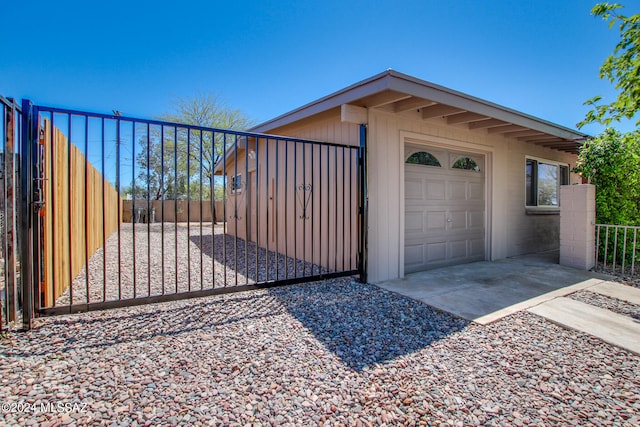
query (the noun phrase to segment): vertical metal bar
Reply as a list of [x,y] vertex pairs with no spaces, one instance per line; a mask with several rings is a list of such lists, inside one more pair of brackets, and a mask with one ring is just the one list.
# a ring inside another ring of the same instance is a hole
[[[239,285],[238,284],[238,254],[237,250],[238,228],[238,196],[237,181],[237,177],[238,141],[238,137],[237,133],[234,137],[234,173],[232,183],[234,194],[234,260],[235,286]],[[241,185],[243,182],[241,180]]]
[[84,115],[85,123],[85,143],[84,145],[85,161],[84,178],[85,176],[84,189],[84,222],[85,228],[84,232],[85,236],[84,242],[85,250],[85,277],[86,303],[90,303],[89,274],[90,276],[89,261],[89,199],[88,201],[89,193],[88,189],[89,183],[88,177],[89,165],[88,139],[89,131],[88,129],[89,125],[88,116]]
[[33,196],[33,151],[34,141],[37,136],[37,110],[29,100],[23,100],[22,107],[21,150],[20,149],[21,163],[20,175],[21,181],[20,226],[20,257],[21,275],[20,280],[22,292],[22,325],[24,329],[31,329],[33,314],[32,294],[33,286],[32,268],[33,262],[33,240],[39,237],[31,234],[33,230],[31,226],[33,218],[32,208]]
[[605,243],[604,258],[604,262],[603,269],[606,269],[608,256],[608,245],[609,231],[609,227],[607,226],[605,226]]
[[[102,238],[103,258],[102,262],[103,272],[103,301],[107,301],[107,275],[106,271],[107,255],[107,248],[106,223],[105,225],[106,217],[105,184],[106,175],[105,166],[105,122],[104,118],[101,118],[101,167],[102,177],[101,181],[102,201]],[[53,166],[53,153],[51,158],[52,168]],[[117,208],[118,212],[120,211],[119,205]],[[55,210],[50,209],[50,213]],[[119,199],[115,202],[119,203]]]
[[289,182],[288,178],[289,160],[288,152],[289,140],[284,140],[285,148],[285,153],[284,157],[285,161],[284,194],[284,225],[285,259],[284,267],[285,269],[285,279],[288,279],[289,275],[289,266],[288,237],[288,222],[287,220],[289,216],[288,205],[288,190]]
[[334,146],[334,271],[338,271],[338,148]]
[[191,220],[190,209],[191,196],[190,187],[190,159],[191,129],[187,127],[187,154],[187,178],[186,182],[187,186],[187,283],[188,291],[191,291],[191,268],[190,239],[190,224]]
[[367,279],[368,260],[367,249],[368,206],[367,173],[367,139],[366,124],[360,125],[360,147],[358,153],[358,245],[358,268],[361,282],[366,283]]
[[301,223],[303,228],[302,231],[303,235],[302,240],[302,253],[303,268],[302,275],[306,277],[306,223],[307,219],[306,210],[306,189],[307,191],[306,182],[306,143],[302,143],[302,189],[301,193],[302,199],[302,207],[301,205],[302,213],[302,219]]
[[[115,116],[116,124],[116,191],[118,195],[118,202],[119,204],[121,199],[120,190],[120,152],[121,150],[120,119]],[[122,221],[120,209],[118,209],[118,281],[118,300],[122,300],[122,264],[121,260],[122,256],[121,251],[121,227]],[[134,224],[134,207],[132,203],[132,216],[131,214],[132,227]]]
[[324,219],[322,214],[323,198],[323,171],[322,154],[322,150],[323,146],[319,144],[318,149],[319,153],[319,157],[318,162],[319,166],[318,170],[319,194],[318,213],[319,211],[319,228],[318,232],[319,238],[318,263],[321,272],[325,270],[322,264],[322,243],[326,240],[322,232]]
[[310,166],[311,168],[311,198],[310,202],[311,204],[310,208],[311,216],[311,228],[310,237],[311,241],[310,243],[311,251],[310,255],[311,267],[311,275],[315,275],[315,259],[314,255],[315,245],[315,217],[316,219],[315,210],[315,174],[314,155],[316,147],[316,144],[311,144]]
[[69,306],[73,305],[74,301],[73,288],[73,252],[72,231],[75,218],[73,214],[73,192],[75,188],[72,184],[72,172],[74,168],[72,161],[72,118],[71,114],[67,114],[68,125],[67,158],[67,180],[68,202],[68,209],[69,223],[68,234],[66,237],[68,240],[68,260],[69,264],[68,268],[69,280],[69,291],[70,299]]
[[349,148],[349,207],[348,211],[349,213],[349,271],[353,269],[353,238],[352,240],[353,232],[353,217],[354,213],[352,208],[353,206],[353,196],[352,192],[353,188],[353,154],[354,148]]
[[624,275],[625,269],[626,253],[627,233],[628,227],[624,227],[623,230],[624,230],[623,237],[623,244],[622,263],[621,268],[622,268],[621,272],[623,276]]
[[161,294],[165,295],[165,220],[165,181],[164,183],[165,154],[164,139],[165,141],[164,129],[164,125],[160,124],[160,161],[161,165],[160,182],[160,189],[159,189],[161,205],[161,216],[162,220],[161,225]]
[[637,233],[639,228],[635,226],[634,230],[633,247],[632,257],[631,274],[633,277],[635,274],[635,264],[636,252],[638,251],[637,240]]
[[[275,143],[275,165],[274,163],[275,171],[275,206],[274,204],[275,210],[274,214],[275,216],[275,225],[274,230],[275,242],[276,264],[275,279],[278,280],[279,278],[279,260],[280,262],[279,243],[280,237],[278,232],[279,228],[279,197],[278,199],[279,191],[279,144],[280,140],[276,138]],[[286,265],[286,255],[285,257],[285,267]]]
[[[215,166],[220,159],[216,151],[216,146],[215,131],[211,131],[211,146],[206,151],[211,153],[209,165],[210,165],[208,176],[209,180],[211,213],[211,276],[212,281],[211,287],[215,289],[215,274],[216,270],[215,265],[215,227],[217,224],[217,214],[215,207]],[[204,143],[207,132],[201,134],[201,164],[204,158],[203,154],[205,147]],[[225,190],[223,184],[223,198],[226,204],[225,195]],[[223,164],[226,160],[223,156]],[[223,182],[226,177],[223,176]],[[202,269],[205,267],[202,263]],[[222,151],[224,155],[224,147]]]
[[[258,283],[259,281],[259,253],[260,231],[259,227],[260,209],[260,196],[259,165],[259,150],[260,138],[256,135],[255,158],[255,171],[254,171],[256,186],[256,190],[255,195],[251,195],[255,200],[255,206],[252,204],[256,212],[255,219],[256,217],[255,226],[256,237],[255,244],[255,282]],[[268,187],[268,181],[267,183],[267,189]]]
[[[258,169],[258,147],[260,144],[260,138],[256,136],[256,149],[254,154],[256,157],[255,161],[256,163],[256,167],[253,172],[255,176],[256,188],[256,194],[251,194],[251,198],[254,199],[255,203],[251,203],[251,208],[255,209],[256,213],[256,220],[254,224],[256,232],[255,251],[256,251],[255,256],[255,280],[257,284],[261,280],[258,274],[259,268],[258,255],[260,251],[260,228],[258,227],[260,215],[260,173]],[[253,217],[253,212],[249,214]]]
[[[135,122],[132,122],[132,174],[131,179],[132,201],[133,210],[136,210],[136,198],[135,175],[135,155],[136,133],[136,126]],[[132,244],[133,254],[132,258],[133,268],[132,276],[133,280],[133,298],[136,298],[137,294],[136,260],[137,256],[136,249],[136,227],[137,225],[134,221],[132,229]]]
[[294,151],[293,180],[294,188],[293,209],[294,213],[293,217],[294,225],[294,269],[293,276],[294,278],[298,277],[298,268],[297,237],[298,220],[297,209],[297,199],[299,188],[298,190],[297,177],[297,165],[298,161],[297,154],[297,141],[293,141],[294,147]]
[[596,242],[595,253],[595,257],[594,264],[597,271],[598,269],[599,252],[600,242],[600,233],[601,227],[600,225],[596,225]]
[[617,254],[618,234],[618,230],[619,230],[618,226],[614,226],[614,231],[615,235],[614,236],[613,258],[612,262],[613,272],[614,274],[616,270],[617,258]]
[[345,271],[345,260],[346,254],[345,250],[346,246],[345,242],[347,238],[346,232],[346,222],[345,213],[348,211],[346,207],[346,192],[345,187],[347,180],[346,181],[345,152],[345,148],[343,145],[342,150],[342,212],[342,237],[343,235],[342,244],[342,270]]
[[177,148],[178,144],[178,130],[177,126],[174,126],[174,257],[175,279],[175,289],[174,293],[178,293],[178,234],[177,230],[178,204],[178,152]]
[[[150,146],[151,142],[150,125],[147,121],[146,128],[146,158],[147,172],[146,176],[147,188],[146,194],[147,202],[147,283],[147,296],[151,296],[151,241],[150,237],[151,217],[151,210],[150,177]],[[154,222],[155,220],[155,211],[154,213]]]
[[[5,265],[5,274],[6,318],[7,324],[16,320],[16,312],[19,305],[18,298],[18,289],[16,252],[21,250],[18,246],[17,233],[25,231],[21,227],[18,231],[16,222],[21,206],[16,206],[16,191],[21,189],[16,181],[16,149],[23,149],[24,143],[16,146],[15,119],[15,107],[12,102],[11,106],[4,106],[4,128],[5,132],[4,139],[4,158],[5,166],[4,170],[5,200],[6,213],[4,217],[4,231],[6,238]],[[23,240],[28,236],[23,234]],[[24,191],[19,195],[23,197]]]
[[250,198],[254,196],[250,190],[250,184],[248,168],[248,164],[249,160],[248,156],[249,148],[249,141],[248,137],[245,137],[245,180],[244,178],[245,186],[245,191],[244,195],[245,205],[245,216],[244,220],[245,224],[244,255],[245,267],[244,274],[245,272],[245,284],[248,284],[249,278],[248,261],[249,257],[248,250],[248,240],[251,238],[250,233],[250,214],[249,210]]
[[[273,191],[270,185],[269,164],[270,160],[269,155],[269,151],[270,139],[266,137],[265,142],[265,159],[266,157],[265,166],[265,172],[266,180],[265,178],[266,188],[265,208],[266,220],[266,239],[265,262],[265,275],[264,279],[267,283],[270,280],[269,275],[270,270],[269,267],[269,240],[270,236],[269,229],[270,213],[270,209],[269,209],[273,195],[272,192]],[[277,257],[276,260],[277,263]]]
[[43,221],[41,216],[44,200],[45,169],[44,148],[45,141],[44,130],[41,126],[40,111],[35,115],[34,132],[34,139],[35,159],[34,163],[35,179],[34,185],[36,188],[34,194],[38,194],[38,204],[34,206],[34,212],[33,227],[34,233],[33,242],[34,246],[33,259],[33,275],[34,281],[32,303],[32,313],[34,314],[40,311],[42,300],[42,286],[44,274],[43,269],[43,244],[44,240],[43,235]]
[[[215,131],[211,131],[211,157],[213,164],[210,171],[210,185],[212,217],[211,224],[211,252],[212,274],[212,288],[215,288],[216,279],[215,274],[216,270],[215,263],[215,226],[217,223],[217,213],[215,209],[215,188],[214,165],[220,160],[219,156],[216,160],[216,142]],[[226,241],[224,234],[226,234],[226,204],[227,200],[226,173],[226,154],[225,139],[223,136],[223,146],[221,150],[223,175],[222,182],[223,180],[223,228],[223,237],[222,235],[223,245]],[[222,247],[223,258],[221,262],[224,270],[222,274],[226,279],[226,263],[224,256],[226,249]]]
[[[223,155],[224,197],[223,211],[224,215],[223,230],[223,237],[222,235],[223,242],[222,246],[223,250],[223,260],[222,264],[223,272],[223,281],[224,279],[223,287],[227,287],[227,255],[226,251],[227,219],[228,219],[227,212],[227,203],[230,191],[227,173],[227,163],[226,159],[227,153],[227,136],[225,132],[223,135]],[[212,237],[212,261],[214,258],[213,253],[215,245],[215,241]],[[212,144],[215,144],[215,133],[212,137]],[[214,277],[214,288],[215,286],[215,275]]]
[[58,238],[56,231],[56,225],[57,199],[55,190],[58,184],[57,179],[57,164],[63,160],[57,157],[55,133],[55,115],[52,111],[50,118],[51,118],[49,135],[50,141],[49,147],[50,151],[50,177],[49,188],[51,188],[51,193],[50,210],[51,218],[50,222],[51,226],[51,247],[50,260],[45,261],[51,263],[51,290],[53,295],[52,300],[52,306],[56,307],[57,304],[55,296],[57,287],[60,286],[57,275],[58,271],[57,259],[58,255],[54,245]]
[[331,243],[330,239],[331,233],[330,210],[331,197],[330,188],[331,187],[330,180],[330,148],[331,147],[327,146],[327,163],[326,172],[327,176],[326,185],[327,199],[326,206],[327,228],[327,234],[326,245],[327,249],[326,258],[326,271],[329,272],[330,270],[330,251]]
[[[200,212],[200,232],[199,236],[200,248],[200,289],[202,290],[204,286],[203,277],[203,254],[204,250],[203,245],[203,163],[203,140],[204,134],[202,130],[200,130],[199,135],[199,172],[200,184],[199,188]],[[211,196],[212,203],[214,203],[213,178],[211,180]],[[212,209],[212,225],[213,221],[214,209]],[[213,174],[213,163],[211,166],[211,174]],[[214,155],[212,151],[212,160]],[[212,233],[212,240],[213,238],[213,231]]]

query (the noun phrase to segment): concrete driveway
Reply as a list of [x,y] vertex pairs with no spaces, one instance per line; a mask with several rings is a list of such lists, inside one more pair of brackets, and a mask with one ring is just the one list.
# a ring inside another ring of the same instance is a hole
[[486,261],[436,269],[407,275],[403,278],[377,284],[383,288],[419,300],[429,305],[480,324],[487,324],[518,311],[526,309],[560,296],[564,296],[606,280],[608,276],[558,265],[558,251],[515,257],[492,262]]
[[[527,310],[563,327],[587,333],[611,344],[640,355],[640,289],[607,281],[611,276],[559,266],[557,251],[511,258],[493,262],[480,262],[410,274],[403,279],[385,282],[377,286],[396,292],[473,322],[485,325],[521,310]],[[625,315],[566,297],[582,290],[594,293],[632,304],[632,316]]]

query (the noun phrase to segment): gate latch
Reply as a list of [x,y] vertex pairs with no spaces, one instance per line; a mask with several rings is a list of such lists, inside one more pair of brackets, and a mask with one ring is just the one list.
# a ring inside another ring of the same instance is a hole
[[34,210],[36,213],[43,209],[45,204],[42,193],[42,189],[38,188],[34,188],[34,197],[33,204]]

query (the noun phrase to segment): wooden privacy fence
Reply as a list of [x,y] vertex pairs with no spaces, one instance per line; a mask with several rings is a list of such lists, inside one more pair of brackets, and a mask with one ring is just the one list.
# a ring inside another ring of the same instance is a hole
[[122,207],[122,203],[116,190],[86,158],[80,150],[58,129],[54,127],[52,136],[50,122],[45,119],[44,134],[40,141],[44,156],[44,208],[41,212],[43,226],[41,243],[44,260],[41,281],[41,303],[46,306],[51,306],[58,297],[68,288],[70,283],[82,270],[90,257],[103,245],[106,238],[118,229]]
[[[154,209],[154,222],[212,222],[211,200],[193,200],[189,201],[185,200],[152,200],[148,202],[144,199],[135,201],[135,206],[144,210],[150,208]],[[122,222],[132,222],[132,218],[133,214],[132,210],[133,200],[122,200]],[[224,221],[224,201],[215,201],[216,221]]]

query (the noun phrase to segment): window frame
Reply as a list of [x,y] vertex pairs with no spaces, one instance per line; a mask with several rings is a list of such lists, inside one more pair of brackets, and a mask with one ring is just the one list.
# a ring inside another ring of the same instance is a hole
[[229,185],[230,189],[230,194],[234,195],[242,193],[242,175],[243,174],[239,173],[238,174],[229,176],[230,181]]
[[[570,177],[570,166],[568,163],[530,156],[525,156],[525,206],[527,213],[559,213],[561,204],[560,195],[560,187],[563,185],[569,185]],[[556,187],[557,201],[557,205],[539,205],[539,168],[540,164],[551,166],[555,166],[557,171],[557,182]],[[530,179],[529,168],[532,164],[531,175]]]

